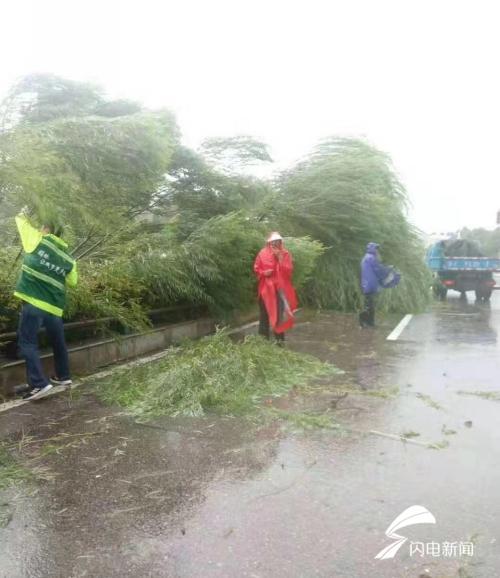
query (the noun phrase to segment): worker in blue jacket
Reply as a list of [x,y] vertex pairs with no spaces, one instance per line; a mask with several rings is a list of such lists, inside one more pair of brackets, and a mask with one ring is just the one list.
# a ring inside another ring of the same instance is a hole
[[394,287],[399,283],[400,275],[391,267],[387,267],[380,262],[379,247],[378,243],[370,242],[367,245],[365,254],[361,262],[361,289],[364,296],[364,308],[359,316],[359,320],[361,327],[373,327],[375,324],[375,301],[376,295],[381,289],[386,288]]

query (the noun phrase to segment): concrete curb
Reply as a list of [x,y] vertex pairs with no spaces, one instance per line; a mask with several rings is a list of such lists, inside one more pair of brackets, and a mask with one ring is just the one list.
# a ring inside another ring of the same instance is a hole
[[[209,317],[195,320],[162,326],[145,332],[106,339],[84,345],[73,347],[69,349],[70,364],[73,372],[77,373],[88,374],[104,366],[136,358],[146,354],[162,350],[185,339],[195,339],[213,333],[215,329],[215,321]],[[26,382],[24,360],[17,360],[0,367],[0,396],[8,397],[13,394],[15,386]],[[42,362],[44,369],[49,376],[52,372],[52,353],[42,355]]]

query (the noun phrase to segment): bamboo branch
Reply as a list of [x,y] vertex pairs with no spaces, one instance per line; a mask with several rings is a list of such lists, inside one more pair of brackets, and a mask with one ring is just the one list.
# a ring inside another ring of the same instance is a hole
[[81,260],[82,259],[89,254],[95,249],[98,247],[110,237],[110,234],[107,234],[78,256],[75,256],[75,259]]
[[92,235],[95,230],[96,226],[95,225],[90,228],[90,229],[86,237],[71,251],[71,255],[75,255],[79,249],[80,250],[83,246],[85,246],[90,239]]

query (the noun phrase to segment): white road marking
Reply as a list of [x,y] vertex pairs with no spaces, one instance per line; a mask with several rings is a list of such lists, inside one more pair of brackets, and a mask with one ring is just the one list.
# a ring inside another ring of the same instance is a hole
[[392,341],[396,341],[410,322],[413,316],[412,314],[406,314],[400,322],[390,334],[387,338],[387,340]]

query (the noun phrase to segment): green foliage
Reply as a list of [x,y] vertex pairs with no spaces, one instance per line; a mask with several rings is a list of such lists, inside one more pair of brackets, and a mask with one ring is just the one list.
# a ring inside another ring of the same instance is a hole
[[[215,217],[207,221],[187,238],[182,245],[185,255],[184,270],[191,271],[191,278],[197,279],[196,284],[206,296],[205,302],[209,304],[212,311],[218,317],[228,317],[235,309],[244,310],[256,301],[256,279],[252,273],[254,260],[258,252],[263,246],[267,231],[266,227],[256,219],[248,216],[243,211]],[[287,237],[286,242],[293,255],[295,265],[294,284],[299,291],[311,277],[317,260],[324,249],[320,243],[309,238],[301,238]]]
[[81,265],[79,273],[79,284],[68,292],[68,302],[64,317],[69,320],[76,320],[95,319],[111,317],[117,319],[123,326],[140,330],[149,327],[149,321],[142,297],[144,285],[141,279],[132,277],[130,267],[121,260],[98,262],[90,261]]
[[423,394],[419,392],[416,392],[415,394],[417,398],[421,399],[425,404],[437,410],[441,410],[443,409],[441,405],[437,402],[430,396],[426,394]]
[[500,226],[492,230],[488,230],[483,228],[473,229],[472,230],[465,228],[461,230],[460,237],[463,239],[474,242],[479,245],[481,251],[484,256],[497,258],[500,254]]
[[199,150],[202,156],[215,166],[224,172],[232,173],[240,171],[245,167],[256,165],[260,163],[271,163],[272,159],[266,144],[248,135],[239,135],[234,137],[206,139],[201,145]]
[[160,237],[160,241],[153,246],[150,239],[146,250],[142,249],[129,257],[129,274],[131,279],[137,280],[141,287],[141,299],[144,304],[154,308],[172,305],[179,303],[204,304],[210,302],[211,298],[206,292],[201,284],[201,273],[210,276],[219,274],[208,264],[202,264],[203,269],[196,270],[196,265],[184,245],[176,242],[167,244],[159,234],[156,238]]
[[[230,213],[208,220],[184,241],[170,234],[170,229],[136,238],[123,247],[121,255],[111,260],[89,262],[84,264],[81,274],[82,282],[76,290],[71,292],[68,313],[72,318],[85,318],[95,316],[116,316],[124,322],[127,318],[129,308],[127,326],[140,327],[143,320],[139,314],[140,308],[147,309],[169,306],[179,303],[189,303],[195,305],[206,305],[215,316],[226,319],[235,310],[244,310],[256,301],[256,282],[252,272],[254,258],[262,246],[266,228],[261,223],[240,213]],[[292,248],[297,272],[295,283],[299,290],[311,276],[316,260],[323,250],[322,244],[306,238],[287,238],[287,245]]]
[[0,130],[0,192],[2,225],[7,222],[26,204],[30,209],[33,222],[40,224],[55,220],[65,225],[68,239],[77,249],[77,256],[114,254],[116,246],[136,234],[137,217],[152,210],[161,200],[162,187],[173,153],[179,142],[179,132],[173,116],[167,111],[142,111],[138,104],[127,101],[107,101],[98,87],[47,75],[33,75],[21,80],[10,92],[1,107],[3,121]]
[[413,310],[422,307],[427,302],[429,277],[423,261],[423,248],[418,233],[409,223],[406,216],[406,193],[394,172],[388,156],[363,141],[333,138],[319,145],[308,158],[281,176],[272,206],[273,217],[282,227],[299,235],[308,235],[320,241],[329,248],[319,260],[315,277],[309,285],[307,296],[309,302],[322,307],[352,310],[360,306],[359,281],[359,265],[367,242],[375,241],[381,244],[384,261],[398,268],[403,273],[404,283],[397,290],[384,292],[383,301],[390,310]]
[[21,466],[14,457],[9,449],[0,441],[0,490],[4,489],[18,482],[31,479],[32,475],[30,471]]
[[285,237],[284,242],[285,248],[289,251],[293,258],[294,267],[293,280],[294,285],[299,292],[300,297],[303,291],[314,278],[318,262],[321,256],[325,253],[326,249],[322,243],[307,236],[305,237]]
[[177,228],[179,234],[185,237],[198,229],[207,220],[213,217],[237,211],[244,210],[250,211],[269,195],[269,185],[252,177],[233,174],[224,174],[206,162],[202,156],[184,147],[178,147],[174,152],[168,174],[168,180],[162,191],[162,201],[168,207],[173,208],[178,220]]
[[359,263],[367,241],[381,242],[383,259],[403,271],[403,281],[396,290],[382,292],[380,306],[392,310],[416,310],[425,304],[430,283],[417,230],[410,225],[406,216],[407,195],[386,155],[363,141],[333,138],[320,144],[308,157],[272,182],[249,176],[248,166],[272,161],[266,145],[250,136],[207,139],[197,152],[182,146],[175,118],[167,111],[148,111],[130,100],[109,101],[98,87],[49,75],[31,75],[14,86],[0,108],[0,254],[0,295],[4,309],[0,313],[5,328],[13,328],[16,304],[11,295],[19,264],[18,240],[12,217],[26,204],[36,225],[53,220],[65,225],[66,237],[80,263],[80,285],[70,293],[67,319],[114,316],[130,327],[144,327],[147,323],[146,310],[183,303],[208,306],[220,319],[255,302],[255,280],[252,270],[253,261],[269,231],[277,228],[284,234],[295,263],[294,281],[302,303],[351,311],[359,306]]
[[0,167],[0,182],[6,184],[0,189],[10,216],[26,204],[32,209],[34,218],[40,223],[55,217],[66,224],[83,252],[97,242],[108,243],[116,234],[129,228],[132,219],[150,209],[157,199],[157,192],[169,164],[170,157],[178,137],[176,126],[171,114],[163,113],[145,113],[111,119],[86,118],[57,120],[49,123],[19,128],[14,134],[6,135],[4,142],[7,159]]
[[139,103],[125,99],[113,100],[107,100],[101,88],[93,84],[66,79],[52,74],[42,74],[38,73],[23,77],[13,86],[0,106],[1,130],[9,129],[19,124],[30,125],[52,121],[56,119],[94,116],[109,117],[125,116],[139,112],[143,109]]
[[326,414],[313,414],[305,412],[293,412],[274,409],[269,409],[268,412],[273,416],[288,422],[294,427],[300,429],[326,429],[335,430],[342,432],[341,426],[330,416]]
[[490,391],[465,391],[461,390],[456,393],[460,395],[476,396],[485,399],[496,401],[500,401],[500,391],[496,390]]
[[113,118],[116,117],[131,115],[142,111],[142,108],[140,104],[136,102],[124,99],[118,99],[120,100],[108,101],[97,106],[94,112],[95,115],[100,116]]
[[382,291],[379,295],[378,306],[381,310],[385,311],[407,313],[408,311],[419,312],[423,311],[428,303],[430,298],[430,287],[432,283],[432,279],[427,269],[421,266],[419,259],[420,255],[419,250],[413,255],[409,255],[410,260],[413,257],[415,265],[410,261],[404,265],[398,265],[397,267],[402,273],[402,278],[401,282],[396,289]]
[[28,124],[41,123],[64,117],[88,116],[95,113],[97,109],[103,105],[104,101],[103,94],[99,87],[91,84],[74,81],[50,74],[34,74],[24,77],[12,87],[0,108],[1,129],[10,128],[18,123]]
[[135,415],[146,418],[162,415],[172,415],[199,416],[208,411],[215,411],[233,415],[256,410],[264,397],[286,393],[291,387],[305,383],[313,377],[335,373],[336,369],[311,357],[280,348],[259,337],[250,336],[241,344],[234,343],[223,331],[196,342],[188,342],[179,350],[159,361],[114,375],[112,380],[104,383],[98,392],[99,396],[109,403],[115,403],[126,408]]
[[[186,248],[192,260],[192,265],[196,271],[201,271],[200,280],[205,292],[213,297],[215,312],[220,315],[226,314],[237,308],[243,309],[256,300],[256,283],[252,272],[253,262],[257,253],[261,247],[264,236],[264,231],[260,223],[247,217],[242,213],[232,213],[211,219],[190,235],[186,242]],[[207,264],[213,268],[214,275],[205,275]]]
[[18,267],[16,261],[20,253],[16,247],[10,246],[0,251],[0,332],[8,331],[16,326],[17,320],[18,300],[13,296],[13,292],[18,272]]

